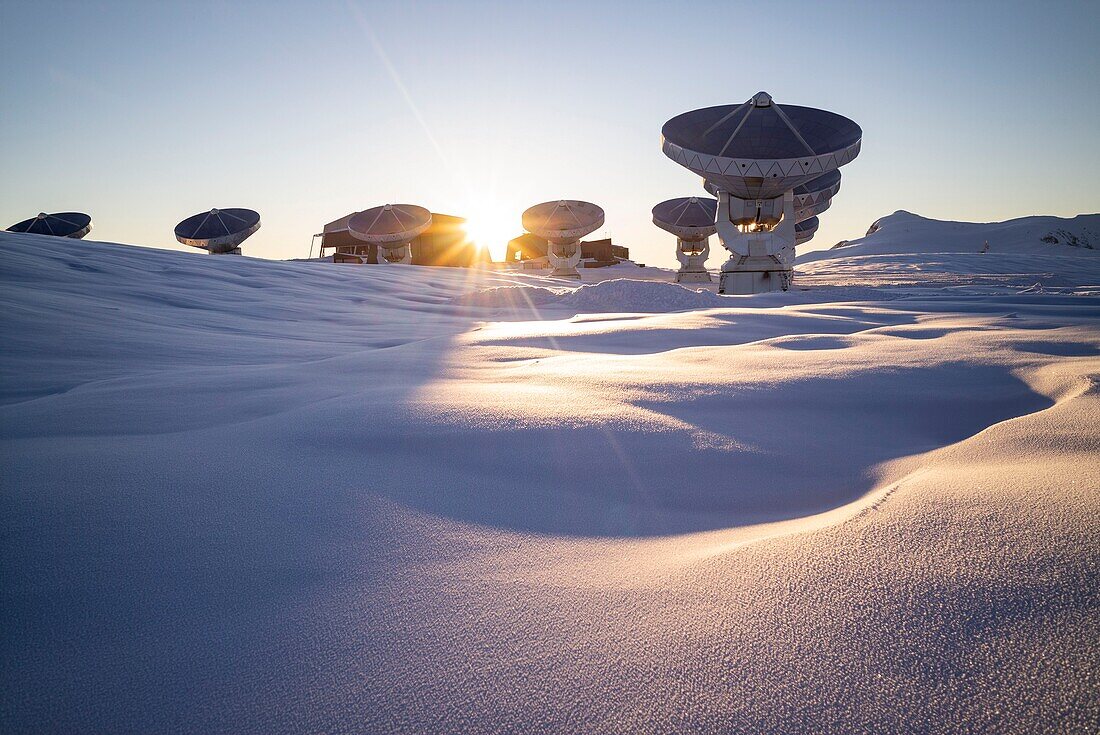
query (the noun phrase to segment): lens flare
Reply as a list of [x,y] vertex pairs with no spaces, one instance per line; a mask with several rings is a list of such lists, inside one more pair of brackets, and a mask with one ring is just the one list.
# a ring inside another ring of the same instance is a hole
[[472,208],[466,212],[467,218],[464,228],[470,240],[480,248],[487,249],[495,261],[503,260],[509,240],[523,232],[514,214],[495,208]]

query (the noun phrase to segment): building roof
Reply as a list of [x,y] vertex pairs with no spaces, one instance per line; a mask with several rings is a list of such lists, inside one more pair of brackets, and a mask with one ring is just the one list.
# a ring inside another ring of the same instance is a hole
[[[432,212],[432,222],[427,231],[431,231],[437,228],[447,228],[459,226],[466,222],[465,218],[456,216]],[[345,216],[324,225],[323,232],[328,233],[348,230],[348,224],[353,217],[360,212],[352,212]]]
[[515,243],[520,245],[545,247],[547,239],[531,233],[525,233],[509,240],[509,244]]

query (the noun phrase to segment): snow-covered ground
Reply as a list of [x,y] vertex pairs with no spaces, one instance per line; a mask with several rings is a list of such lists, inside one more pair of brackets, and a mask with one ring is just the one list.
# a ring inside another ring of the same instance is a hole
[[798,258],[799,284],[804,287],[840,283],[885,289],[918,287],[925,288],[960,289],[968,293],[1016,293],[1026,284],[1034,291],[1100,294],[1100,214],[1080,215],[1072,219],[1043,216],[1027,217],[1000,223],[979,223],[936,221],[901,210],[873,223],[867,236],[827,250],[806,253]]
[[1100,251],[1054,244],[1048,252],[998,246],[991,224],[966,234],[969,250],[954,249],[930,220],[907,223],[920,248],[896,239],[898,214],[861,243],[803,259],[796,291],[732,298],[675,286],[668,271],[623,266],[586,272],[583,287],[530,274],[406,266],[364,267],[209,256],[0,233],[2,500],[0,538],[3,620],[0,731],[27,732],[1095,732],[1100,722],[1100,420]]

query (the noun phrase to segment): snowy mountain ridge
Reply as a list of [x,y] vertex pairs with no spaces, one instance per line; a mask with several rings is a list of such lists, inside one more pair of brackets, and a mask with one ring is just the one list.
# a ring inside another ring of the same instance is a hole
[[988,253],[1027,253],[1057,255],[1072,254],[1081,251],[1100,252],[1100,214],[1082,214],[1072,218],[1062,218],[1050,216],[1031,216],[993,223],[956,222],[931,219],[902,210],[874,221],[864,238],[838,243],[831,249],[806,253],[797,259],[801,264],[832,258],[873,255],[891,255],[917,253],[981,253],[988,242]]

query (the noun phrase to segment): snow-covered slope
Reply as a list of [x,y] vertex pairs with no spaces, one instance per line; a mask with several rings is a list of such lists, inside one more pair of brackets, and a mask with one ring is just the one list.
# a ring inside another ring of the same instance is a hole
[[947,292],[919,280],[889,291],[858,285],[838,267],[798,292],[741,298],[683,289],[652,268],[638,282],[610,269],[582,288],[532,275],[407,266],[351,267],[210,256],[0,233],[0,460],[0,570],[3,618],[0,730],[7,732],[781,732],[1090,731],[1100,718],[1095,672],[1100,669],[1098,548],[1100,303],[1088,297],[1025,291],[1035,273],[1011,274],[993,291],[977,276]]
[[1100,214],[1083,214],[1070,219],[1047,216],[1032,216],[996,223],[953,222],[930,219],[905,211],[900,211],[874,221],[865,237],[839,244],[828,250],[811,252],[800,257],[799,262],[806,263],[828,258],[917,253],[980,253],[984,250],[993,254],[1020,253],[1039,255],[1080,255],[1100,257]]
[[817,287],[823,285],[872,286],[880,289],[959,288],[969,292],[999,293],[1019,291],[1022,287],[1064,293],[1100,293],[1100,214],[1080,215],[1072,219],[1038,216],[997,223],[946,222],[923,218],[901,210],[874,222],[867,236],[827,250],[806,253],[798,258],[796,282],[801,286]]

